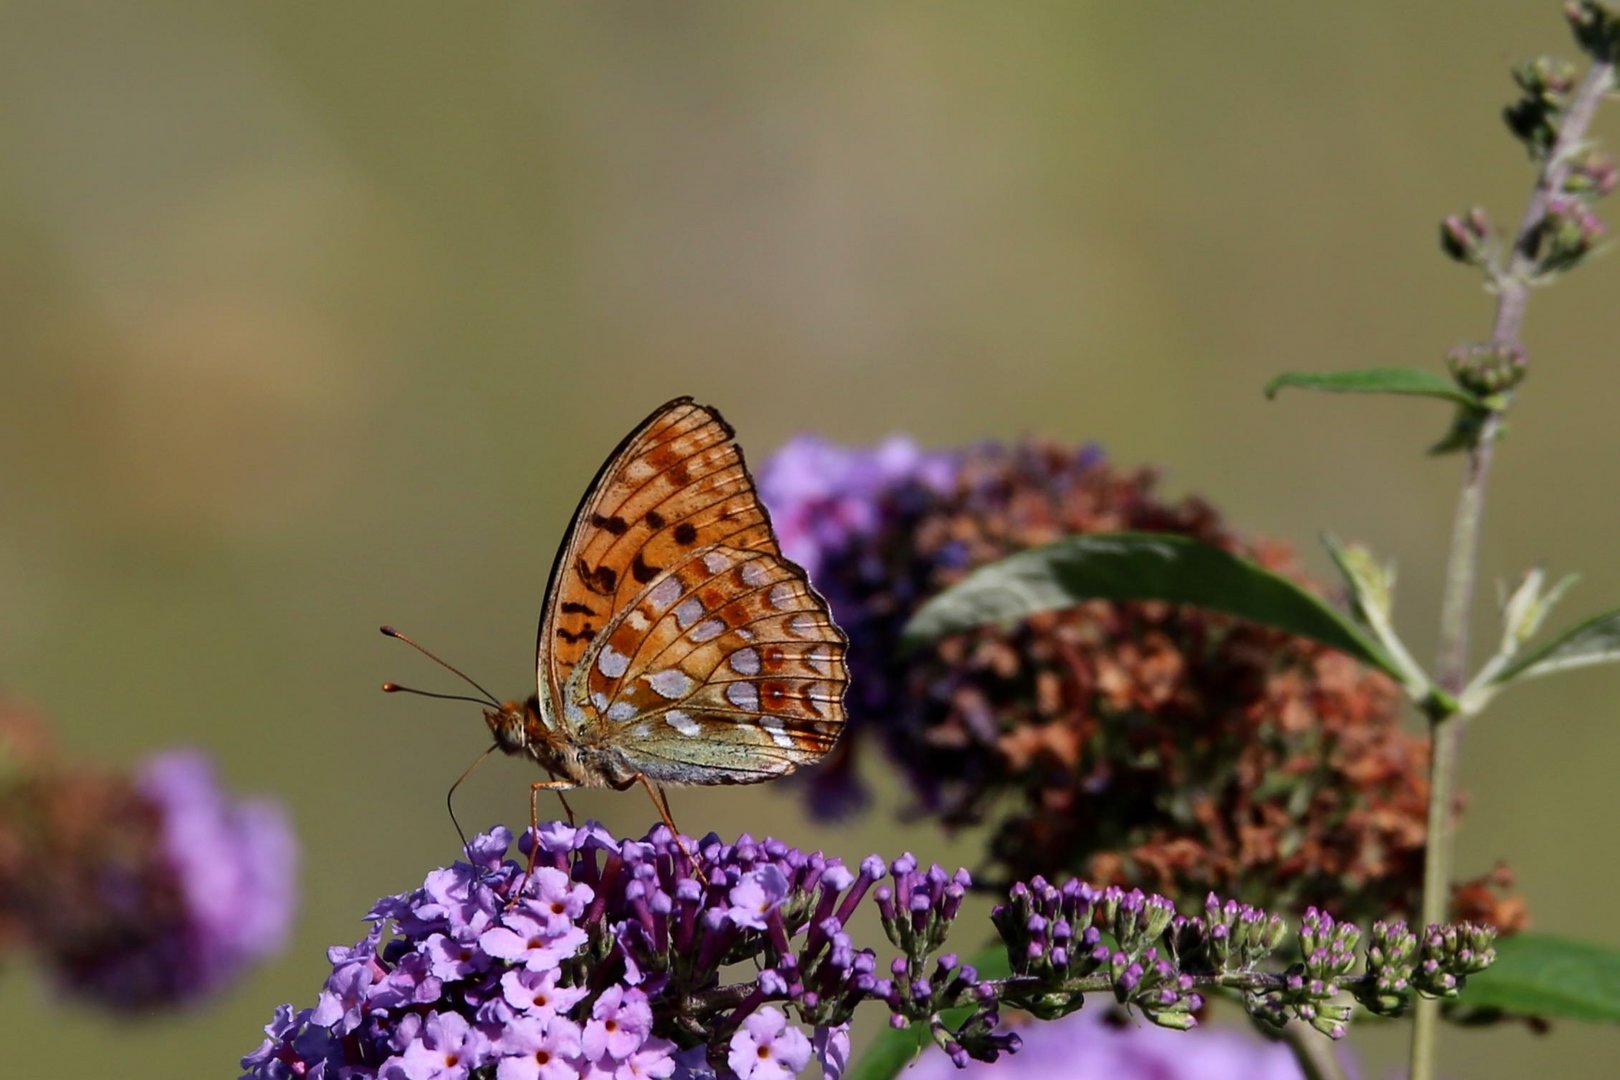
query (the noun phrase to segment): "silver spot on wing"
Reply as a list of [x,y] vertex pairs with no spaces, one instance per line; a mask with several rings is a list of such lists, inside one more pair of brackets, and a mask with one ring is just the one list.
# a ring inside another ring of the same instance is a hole
[[759,712],[759,698],[757,689],[752,682],[742,681],[735,681],[727,684],[726,697],[731,703],[741,709],[751,712]]
[[647,595],[647,602],[653,607],[655,611],[661,614],[676,602],[681,596],[683,589],[680,581],[672,575],[661,580]]
[[725,631],[725,625],[723,621],[717,618],[711,618],[700,623],[690,631],[688,636],[693,642],[702,643],[717,637]]
[[602,675],[610,679],[616,679],[622,676],[628,668],[630,662],[630,658],[616,651],[611,644],[605,644],[598,656],[596,666]]
[[675,615],[678,626],[682,630],[688,629],[704,615],[704,609],[700,600],[695,597],[688,597],[675,608]]
[[693,683],[691,678],[677,668],[661,669],[646,676],[649,686],[662,697],[673,700],[686,696],[691,690]]
[[680,734],[690,737],[698,735],[702,726],[682,710],[669,710],[663,714],[666,722]]

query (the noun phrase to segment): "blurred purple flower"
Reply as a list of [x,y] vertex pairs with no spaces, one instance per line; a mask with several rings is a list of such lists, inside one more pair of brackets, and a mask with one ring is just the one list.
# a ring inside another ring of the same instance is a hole
[[282,807],[264,799],[235,799],[221,790],[209,757],[197,750],[176,750],[154,756],[128,774],[69,768],[47,758],[0,789],[0,898],[0,920],[38,954],[62,992],[115,1010],[130,1011],[184,1003],[205,997],[284,944],[295,905],[296,844]]
[[201,750],[180,749],[153,756],[136,769],[135,788],[160,809],[162,851],[173,870],[184,911],[185,955],[190,970],[180,976],[200,994],[217,988],[249,964],[280,950],[286,942],[296,905],[297,843],[288,817],[281,804],[265,798],[232,799],[220,788],[211,759]]
[[759,472],[758,489],[771,514],[784,554],[805,568],[813,579],[821,571],[823,556],[843,549],[855,534],[873,530],[878,523],[878,497],[884,490],[912,482],[941,490],[950,483],[954,472],[954,454],[924,451],[908,437],[896,435],[869,449],[842,446],[808,433],[791,439],[766,460]]
[[[816,588],[826,597],[838,621],[856,646],[851,653],[852,677],[847,699],[852,712],[861,717],[881,717],[887,709],[889,680],[882,669],[889,647],[885,617],[865,603],[867,595],[884,587],[903,594],[909,580],[891,564],[893,555],[863,543],[894,519],[916,513],[918,507],[930,504],[954,487],[964,451],[925,451],[908,437],[896,435],[871,448],[842,446],[808,433],[789,440],[761,465],[757,488],[770,513],[785,555],[805,568]],[[817,816],[836,819],[864,807],[869,796],[853,777],[850,739],[846,737],[827,761],[806,775]]]
[[1055,1022],[1019,1026],[1022,1045],[1018,1055],[993,1063],[971,1062],[962,1070],[942,1050],[927,1051],[906,1074],[906,1080],[954,1080],[958,1077],[1040,1076],[1054,1080],[1299,1080],[1302,1073],[1286,1045],[1266,1042],[1251,1034],[1206,1026],[1190,1032],[1173,1031],[1130,1019],[1115,1022],[1106,1008],[1087,1008]]

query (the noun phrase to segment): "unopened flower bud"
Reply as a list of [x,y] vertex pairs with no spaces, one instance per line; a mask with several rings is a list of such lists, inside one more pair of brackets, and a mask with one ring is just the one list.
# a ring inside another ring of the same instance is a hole
[[1613,63],[1620,54],[1620,16],[1606,5],[1592,0],[1575,0],[1564,7],[1565,16],[1579,45],[1596,61]]
[[1451,214],[1442,220],[1440,228],[1440,241],[1443,252],[1453,260],[1466,265],[1482,265],[1489,256],[1488,243],[1490,236],[1489,221],[1483,209],[1476,206],[1465,214]]
[[1482,398],[1487,398],[1511,390],[1522,381],[1528,370],[1525,351],[1520,346],[1503,346],[1487,343],[1472,343],[1455,347],[1447,356],[1447,365],[1454,379],[1460,387]]
[[1575,194],[1589,194],[1595,197],[1601,197],[1610,194],[1620,182],[1620,171],[1612,155],[1600,151],[1588,149],[1579,153],[1572,158],[1569,171],[1564,181],[1563,187],[1565,192]]

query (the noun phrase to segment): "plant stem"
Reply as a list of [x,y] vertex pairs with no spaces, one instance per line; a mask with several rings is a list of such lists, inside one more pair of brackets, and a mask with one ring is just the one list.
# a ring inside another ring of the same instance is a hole
[[1298,1020],[1290,1020],[1283,1029],[1282,1040],[1292,1051],[1304,1080],[1345,1080],[1345,1074],[1335,1050],[1335,1043],[1314,1030],[1309,1025]]
[[[1612,62],[1597,62],[1587,73],[1562,117],[1557,138],[1538,177],[1505,267],[1495,277],[1497,300],[1491,343],[1501,349],[1519,348],[1535,257],[1536,234],[1546,213],[1548,200],[1562,190],[1574,151],[1584,139],[1598,104],[1614,83],[1615,68]],[[1454,698],[1459,697],[1467,678],[1469,622],[1477,573],[1478,538],[1483,515],[1485,490],[1503,414],[1499,409],[1485,419],[1469,455],[1455,514],[1445,579],[1435,679]],[[1462,730],[1468,715],[1454,711],[1431,716],[1431,769],[1420,934],[1423,927],[1445,920],[1449,900],[1452,809]],[[1420,998],[1416,1006],[1410,1060],[1410,1080],[1432,1080],[1440,1002]]]

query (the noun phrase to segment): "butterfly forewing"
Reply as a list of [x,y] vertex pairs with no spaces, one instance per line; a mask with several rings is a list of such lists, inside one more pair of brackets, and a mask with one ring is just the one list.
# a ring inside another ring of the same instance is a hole
[[842,693],[846,682],[845,640],[799,568],[776,553],[715,545],[687,555],[663,571],[607,630],[590,652],[590,666],[577,669],[568,691],[586,695],[601,737],[619,747],[629,765],[658,781],[676,783],[746,783],[777,776],[820,758],[835,744],[843,719]]
[[544,722],[565,727],[570,741],[608,753],[615,764],[601,767],[610,783],[639,772],[654,781],[685,784],[750,783],[780,775],[821,758],[837,740],[844,718],[845,638],[800,568],[783,558],[729,425],[713,410],[682,397],[663,406],[634,430],[603,466],[583,499],[554,566],[540,627],[537,673]]
[[537,678],[541,698],[556,701],[570,673],[591,648],[595,638],[668,564],[688,553],[716,544],[776,551],[775,542],[729,425],[713,410],[682,397],[666,404],[640,424],[608,459],[584,497],[554,565],[541,622],[537,654]]

